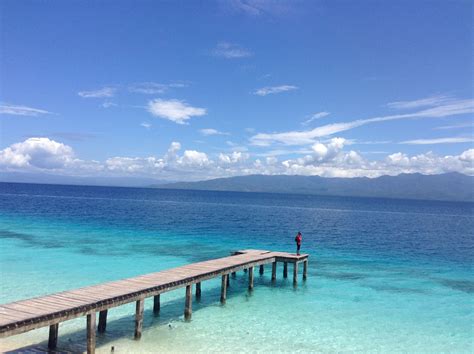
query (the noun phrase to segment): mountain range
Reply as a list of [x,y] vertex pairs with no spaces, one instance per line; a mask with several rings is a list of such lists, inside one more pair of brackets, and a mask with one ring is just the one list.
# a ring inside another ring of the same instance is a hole
[[282,175],[253,175],[214,179],[195,182],[180,182],[157,185],[152,186],[158,188],[221,191],[256,192],[303,194],[334,196],[373,197],[428,200],[463,201],[474,202],[474,177],[454,172],[436,175],[408,174],[402,174],[395,176],[383,176],[376,178],[328,178],[316,176]]

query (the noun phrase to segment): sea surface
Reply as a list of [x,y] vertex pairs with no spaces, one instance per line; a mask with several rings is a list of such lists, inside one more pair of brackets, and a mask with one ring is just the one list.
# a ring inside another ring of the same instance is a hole
[[[233,250],[251,248],[293,252],[296,231],[303,233],[303,251],[310,254],[308,279],[294,288],[290,278],[284,280],[279,266],[276,284],[272,285],[268,268],[263,276],[256,274],[254,292],[247,291],[247,278],[242,271],[231,282],[226,306],[219,303],[220,279],[204,282],[201,302],[194,302],[192,322],[183,320],[184,288],[162,295],[162,309],[159,317],[152,315],[152,299],[145,302],[144,332],[141,341],[134,341],[134,303],[109,310],[107,334],[97,336],[98,352],[108,353],[113,345],[116,353],[142,352],[426,352],[472,353],[474,349],[474,204],[466,203],[272,194],[46,185],[0,183],[0,304],[8,302],[156,271],[207,259],[226,256]],[[59,349],[75,351],[85,349],[85,318],[62,323],[59,330]],[[4,351],[27,346],[46,347],[47,328],[0,340],[0,349]]]

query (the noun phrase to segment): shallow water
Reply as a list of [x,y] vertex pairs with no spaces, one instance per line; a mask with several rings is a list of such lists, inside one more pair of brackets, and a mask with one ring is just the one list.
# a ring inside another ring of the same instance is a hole
[[[246,289],[246,278],[242,272],[231,283],[226,306],[219,305],[219,280],[204,282],[202,301],[193,305],[193,320],[189,323],[183,322],[184,288],[162,295],[162,314],[156,318],[151,312],[152,300],[147,301],[143,336],[140,341],[133,341],[134,319],[134,304],[110,310],[107,334],[98,338],[98,351],[109,352],[112,345],[116,352],[243,352],[338,352],[342,351],[377,352],[473,352],[474,278],[472,274],[474,219],[473,204],[399,200],[242,193],[158,190],[150,189],[0,184],[0,247],[1,303],[155,271],[206,259],[228,255],[231,250],[249,248],[294,251],[293,236],[299,229],[303,235],[303,251],[310,253],[308,280],[295,288],[278,273],[276,285],[271,284],[268,268],[263,276],[256,275],[256,289],[250,294]],[[78,319],[60,325],[59,348],[67,350],[83,350],[85,341],[85,319]],[[47,328],[1,340],[0,345],[4,350],[32,344],[45,346]]]

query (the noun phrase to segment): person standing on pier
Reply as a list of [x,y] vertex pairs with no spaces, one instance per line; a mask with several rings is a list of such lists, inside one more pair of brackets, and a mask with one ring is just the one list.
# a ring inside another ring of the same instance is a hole
[[295,240],[297,248],[297,255],[301,254],[300,253],[300,251],[302,240],[302,236],[301,232],[298,232],[295,238]]

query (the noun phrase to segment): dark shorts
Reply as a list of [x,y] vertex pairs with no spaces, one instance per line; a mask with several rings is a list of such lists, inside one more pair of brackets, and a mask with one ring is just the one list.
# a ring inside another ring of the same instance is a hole
[[299,244],[297,244],[297,250],[299,251],[301,247],[301,245]]

